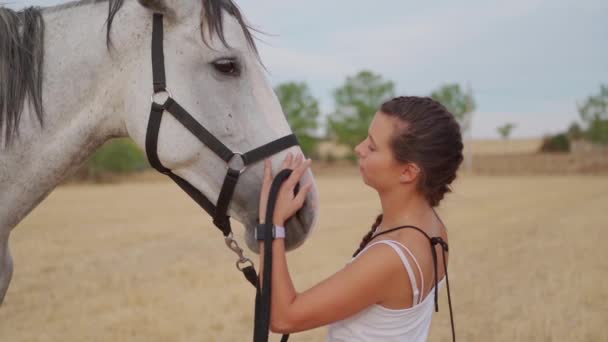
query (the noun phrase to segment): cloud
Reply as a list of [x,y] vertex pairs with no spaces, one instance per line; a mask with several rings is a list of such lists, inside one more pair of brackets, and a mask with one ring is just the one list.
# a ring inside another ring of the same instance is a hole
[[[497,136],[494,128],[514,117],[520,124],[514,133],[537,132],[539,136],[547,129],[557,129],[577,119],[575,102],[596,91],[599,84],[608,81],[608,45],[603,43],[608,32],[605,19],[608,15],[608,0],[515,0],[511,1],[483,0],[421,2],[413,0],[387,0],[371,1],[339,0],[332,1],[236,0],[245,15],[256,27],[272,35],[260,37],[269,44],[260,43],[260,52],[274,84],[289,81],[306,81],[320,101],[322,108],[331,110],[331,91],[342,84],[345,77],[363,69],[369,69],[395,81],[399,94],[425,95],[445,83],[471,83],[480,113],[478,127],[483,135]],[[19,1],[22,6],[34,4],[47,5],[63,2],[59,0]]]
[[280,78],[291,77],[300,79],[321,78],[333,78],[340,77],[345,73],[352,71],[337,55],[315,53],[311,51],[267,46],[260,46],[260,53],[265,65],[269,66],[270,73]]
[[[429,58],[454,52],[461,45],[487,33],[487,28],[513,17],[521,16],[534,11],[539,7],[540,0],[519,0],[507,2],[483,2],[475,6],[464,6],[460,3],[438,7],[431,5],[426,10],[410,11],[395,7],[395,11],[404,14],[396,16],[375,16],[370,13],[353,13],[345,9],[342,17],[336,17],[334,13],[325,13],[325,20],[333,22],[332,30],[315,36],[318,32],[314,27],[310,29],[308,40],[316,40],[313,47],[325,49],[324,53],[333,54],[335,60],[341,60],[359,66],[366,64],[378,64],[389,70],[395,67],[417,63],[428,64]],[[281,2],[280,10],[272,9],[268,12],[254,14],[258,20],[274,22],[274,18],[300,13],[306,8],[316,8],[314,3],[306,2],[306,7],[300,2]],[[311,56],[313,61],[319,61],[318,68],[324,68],[325,60]],[[292,55],[298,53],[307,56],[306,51],[294,49]],[[357,24],[353,24],[354,19],[348,20],[343,17],[360,17]],[[279,40],[288,40],[292,38],[284,35]],[[387,7],[380,7],[380,11],[387,11]],[[260,3],[274,3],[274,1],[263,1]],[[384,2],[376,2],[377,7]],[[326,24],[316,22],[317,26]],[[349,24],[341,25],[346,20]]]

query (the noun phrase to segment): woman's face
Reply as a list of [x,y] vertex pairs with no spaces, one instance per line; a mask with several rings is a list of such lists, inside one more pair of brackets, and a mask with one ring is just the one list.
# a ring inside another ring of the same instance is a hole
[[394,157],[390,144],[390,140],[394,131],[398,126],[397,119],[387,115],[379,111],[375,114],[368,131],[368,136],[354,148],[358,158],[359,170],[365,183],[380,192],[393,186],[399,182],[399,176],[401,172],[400,163]]

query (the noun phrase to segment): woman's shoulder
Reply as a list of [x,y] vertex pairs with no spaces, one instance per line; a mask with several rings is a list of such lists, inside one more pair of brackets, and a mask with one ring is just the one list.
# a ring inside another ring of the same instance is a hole
[[448,241],[448,232],[443,224],[433,229],[426,230],[421,228],[407,227],[404,228],[383,236],[380,236],[370,241],[369,245],[375,244],[382,241],[385,242],[396,242],[412,250],[421,250],[428,251],[430,244],[430,238],[439,237],[447,243]]
[[422,230],[422,232],[416,229],[405,229],[395,232],[396,234],[385,239],[388,240],[393,240],[408,248],[417,259],[428,259],[432,262],[431,243],[430,238],[440,237],[444,241],[449,244],[448,231],[442,223],[440,226],[436,226],[434,229]]

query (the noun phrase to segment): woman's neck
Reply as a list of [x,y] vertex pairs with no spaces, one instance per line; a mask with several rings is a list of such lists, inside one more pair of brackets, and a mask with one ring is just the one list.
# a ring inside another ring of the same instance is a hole
[[417,193],[406,194],[400,191],[392,191],[394,192],[385,193],[380,196],[382,207],[383,218],[380,224],[376,230],[376,234],[389,229],[403,225],[411,225],[418,226],[423,230],[425,225],[429,220],[433,220],[432,216],[436,215],[433,209],[428,203],[425,198]]

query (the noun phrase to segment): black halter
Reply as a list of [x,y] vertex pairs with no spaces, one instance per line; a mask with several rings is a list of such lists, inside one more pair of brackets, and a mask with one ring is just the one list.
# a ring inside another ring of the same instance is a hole
[[[163,45],[163,15],[155,13],[153,19],[152,46],[152,65],[154,94],[152,98],[152,102],[146,137],[146,151],[149,162],[155,169],[171,178],[213,218],[213,222],[227,238],[231,233],[230,217],[226,214],[239,177],[248,166],[292,146],[299,145],[297,138],[291,134],[244,153],[233,152],[198,122],[182,107],[172,98],[172,94],[167,90],[165,76]],[[161,121],[164,111],[168,112],[221,159],[226,162],[228,169],[218,199],[216,206],[197,189],[188,182],[175,174],[169,169],[162,165],[157,154],[158,135]],[[165,102],[161,104],[155,102],[154,95],[165,92],[168,96]],[[238,155],[243,164],[239,167],[232,168],[233,161]]]

